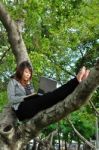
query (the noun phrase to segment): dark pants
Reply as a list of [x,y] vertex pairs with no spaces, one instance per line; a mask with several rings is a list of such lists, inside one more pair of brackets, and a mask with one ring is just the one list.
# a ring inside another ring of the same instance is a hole
[[20,121],[31,118],[36,114],[42,110],[43,110],[50,107],[63,100],[70,94],[72,93],[79,83],[77,79],[75,78],[71,80],[65,84],[58,88],[52,92],[49,92],[43,95],[35,97],[34,96],[32,97],[28,97],[26,101],[26,98],[25,101],[21,102],[19,106],[17,111],[15,111],[17,116]]

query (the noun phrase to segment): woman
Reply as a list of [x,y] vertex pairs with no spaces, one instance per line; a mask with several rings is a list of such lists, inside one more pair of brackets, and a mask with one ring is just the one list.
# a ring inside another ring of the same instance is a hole
[[[12,109],[13,109],[16,114],[16,115],[20,121],[31,118],[40,111],[50,107],[63,100],[70,94],[72,93],[79,83],[80,82],[85,79],[86,79],[89,73],[89,70],[86,70],[86,69],[84,66],[74,79],[72,79],[68,82],[55,90],[53,92],[49,92],[43,95],[36,95],[35,97],[31,95],[34,94],[34,91],[33,87],[31,83],[32,73],[32,68],[29,62],[28,61],[24,61],[19,65],[17,69],[14,77],[9,81],[7,90],[8,96],[8,98],[11,104]],[[29,96],[30,94],[31,96]]]

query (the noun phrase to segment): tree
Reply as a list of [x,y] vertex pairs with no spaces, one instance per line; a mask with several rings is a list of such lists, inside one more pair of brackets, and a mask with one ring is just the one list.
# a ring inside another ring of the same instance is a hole
[[[72,112],[78,109],[88,101],[91,97],[96,88],[98,87],[99,83],[99,62],[98,59],[95,65],[91,70],[89,77],[79,85],[71,95],[70,95],[63,101],[48,109],[44,110],[40,112],[35,116],[31,119],[26,121],[27,122],[18,123],[17,120],[12,113],[8,105],[7,107],[6,107],[2,113],[0,117],[0,131],[1,145],[2,149],[6,150],[22,150],[29,140],[37,136],[41,130],[52,123],[56,122],[60,120]],[[11,46],[12,52],[14,55],[16,59],[16,63],[18,64],[24,60],[29,60],[30,62],[28,55],[27,50],[25,45],[20,31],[18,26],[15,22],[10,16],[8,12],[5,9],[1,2],[0,4],[0,19],[6,30],[8,35],[9,42]]]

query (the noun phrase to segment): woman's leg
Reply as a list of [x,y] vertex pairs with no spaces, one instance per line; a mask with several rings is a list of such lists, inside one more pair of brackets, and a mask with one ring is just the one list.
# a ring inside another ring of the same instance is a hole
[[30,100],[29,98],[26,102],[26,100],[20,104],[18,111],[16,113],[20,121],[21,120],[27,119],[32,117],[36,114],[42,110],[43,110],[52,106],[66,98],[68,95],[72,93],[79,83],[77,79],[75,78],[71,80],[62,86],[58,88],[52,92],[47,93],[43,95],[39,96],[35,98],[30,97]]

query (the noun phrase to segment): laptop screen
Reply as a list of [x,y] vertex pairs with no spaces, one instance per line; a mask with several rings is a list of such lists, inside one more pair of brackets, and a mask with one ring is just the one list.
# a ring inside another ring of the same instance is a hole
[[57,81],[54,80],[49,78],[43,77],[41,77],[40,80],[39,84],[39,88],[38,93],[44,94],[45,93],[50,92],[57,88]]

